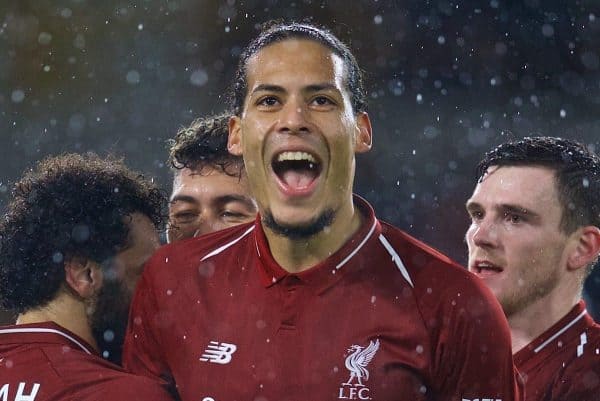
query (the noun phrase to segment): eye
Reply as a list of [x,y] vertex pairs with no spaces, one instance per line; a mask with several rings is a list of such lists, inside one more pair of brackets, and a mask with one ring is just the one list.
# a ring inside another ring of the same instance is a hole
[[177,212],[172,215],[172,219],[175,224],[187,224],[191,223],[196,219],[197,215],[197,213],[190,211],[183,211],[181,212]]
[[477,221],[483,219],[484,215],[483,211],[479,210],[471,210],[469,211],[468,212],[469,216],[472,220]]
[[512,213],[506,213],[504,217],[506,218],[504,219],[512,224],[517,224],[521,223],[525,220],[524,217],[518,214]]
[[321,96],[317,96],[312,100],[312,104],[313,104],[317,106],[330,106],[335,105],[335,102],[329,98],[325,96],[319,95]]
[[267,96],[260,98],[257,103],[258,106],[268,107],[272,107],[278,105],[279,101],[276,97],[272,96]]
[[223,220],[230,221],[240,221],[245,220],[251,218],[251,216],[245,213],[228,210],[224,210],[220,215],[220,216]]

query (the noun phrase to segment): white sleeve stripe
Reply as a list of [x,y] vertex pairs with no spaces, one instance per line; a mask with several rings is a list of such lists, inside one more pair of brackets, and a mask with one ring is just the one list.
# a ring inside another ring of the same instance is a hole
[[51,333],[61,335],[80,347],[84,351],[89,354],[92,354],[83,344],[71,336],[67,334],[60,331],[54,329],[34,328],[16,328],[14,329],[4,329],[0,330],[0,334],[26,333]]
[[584,311],[569,323],[544,342],[541,345],[534,349],[534,353],[537,353],[563,333],[578,321],[582,318],[584,317],[587,312],[585,309]]
[[244,237],[252,231],[255,227],[253,224],[252,226],[245,231],[241,236],[222,246],[214,250],[200,259],[201,262],[207,259],[220,253],[226,249],[230,247],[241,240]]
[[339,263],[336,265],[335,269],[338,270],[350,260],[364,245],[372,235],[375,229],[377,224],[377,220],[375,220],[371,228],[365,237],[357,247],[345,258]]
[[380,242],[384,245],[385,248],[392,257],[392,259],[398,268],[402,275],[410,285],[410,286],[414,288],[414,285],[406,268],[398,254],[389,242],[381,233],[379,237]]

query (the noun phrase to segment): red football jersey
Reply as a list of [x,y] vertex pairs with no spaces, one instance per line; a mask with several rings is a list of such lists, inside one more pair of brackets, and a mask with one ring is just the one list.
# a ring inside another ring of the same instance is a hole
[[502,311],[492,295],[479,280],[444,256],[395,228],[378,221],[367,203],[357,198],[354,202],[365,217],[363,226],[344,246],[318,265],[298,274],[290,274],[278,265],[271,254],[258,217],[256,222],[162,247],[147,264],[133,301],[124,353],[125,367],[136,373],[173,380],[183,401],[404,400],[408,401],[429,400],[513,400],[515,390],[509,331]]
[[516,366],[520,372],[525,385],[525,401],[600,401],[600,328],[587,312],[583,300],[566,315],[558,322],[517,353],[514,357]]
[[154,380],[128,373],[97,355],[91,346],[71,332],[52,322],[5,326],[0,327],[0,401],[48,401],[71,400],[77,401],[124,400],[139,400],[166,401],[171,400],[167,392]]

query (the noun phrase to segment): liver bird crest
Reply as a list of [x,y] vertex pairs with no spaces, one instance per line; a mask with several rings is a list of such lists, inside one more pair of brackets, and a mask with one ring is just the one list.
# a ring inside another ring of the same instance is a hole
[[346,367],[351,373],[349,380],[343,385],[352,385],[353,380],[356,379],[357,383],[354,385],[357,386],[364,387],[363,378],[366,382],[369,378],[369,373],[366,368],[373,358],[378,350],[380,344],[377,338],[375,342],[371,341],[368,346],[364,347],[357,345],[352,345],[347,351],[351,353],[346,357],[345,364]]

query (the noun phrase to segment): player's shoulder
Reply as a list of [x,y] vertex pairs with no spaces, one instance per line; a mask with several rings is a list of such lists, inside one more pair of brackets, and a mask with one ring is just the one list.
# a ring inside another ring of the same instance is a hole
[[466,269],[446,255],[434,248],[415,238],[398,228],[381,221],[382,229],[382,241],[386,242],[385,246],[390,248],[389,252],[395,252],[412,275],[418,277],[425,278],[428,282],[437,277],[442,276],[442,281],[453,280],[461,281],[465,279],[470,281],[474,278]]
[[478,310],[482,313],[490,312],[494,315],[498,314],[500,309],[493,295],[483,282],[465,268],[444,254],[401,230],[387,223],[382,223],[382,234],[388,246],[392,248],[397,255],[411,282],[417,301],[428,308],[435,309],[443,305],[461,306],[468,305],[473,310]]
[[49,361],[53,370],[60,378],[66,391],[72,394],[77,394],[77,398],[83,400],[97,400],[98,394],[102,394],[104,399],[119,400],[141,399],[150,400],[168,400],[169,396],[165,389],[158,382],[146,377],[132,374],[120,367],[95,355],[76,351],[65,352],[61,354],[49,351]]
[[175,273],[179,270],[188,268],[191,262],[199,261],[214,251],[230,247],[243,245],[242,240],[248,236],[248,234],[254,230],[255,223],[251,222],[228,228],[196,237],[164,245],[157,250],[150,259],[146,267],[148,270],[165,271],[164,267],[168,267],[168,271]]

